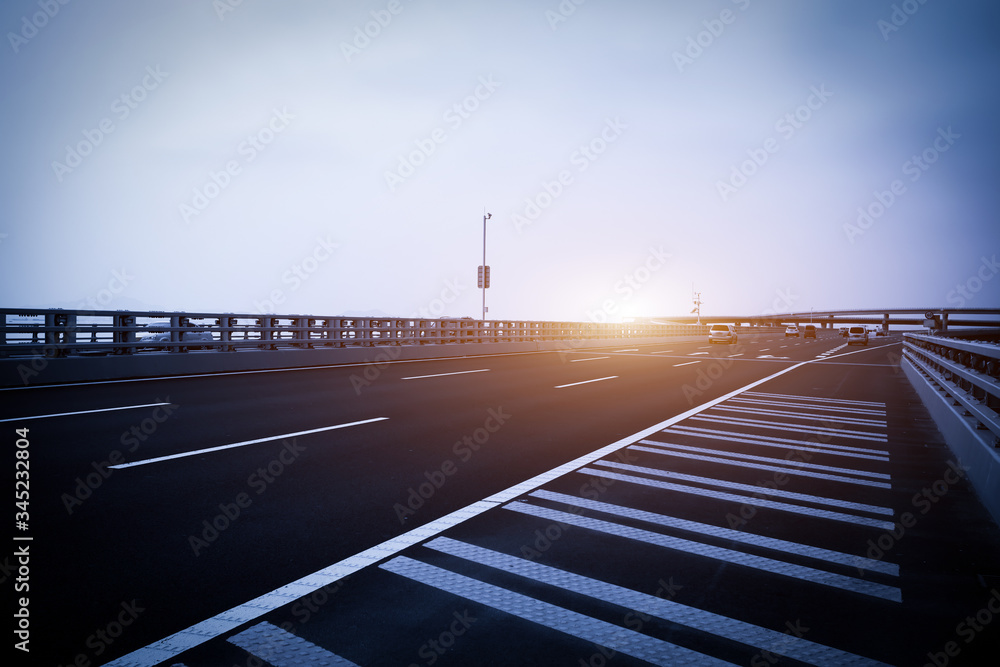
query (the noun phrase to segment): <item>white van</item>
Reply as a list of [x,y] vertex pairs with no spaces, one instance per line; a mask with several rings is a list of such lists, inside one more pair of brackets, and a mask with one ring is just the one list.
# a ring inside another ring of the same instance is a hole
[[862,326],[850,326],[847,335],[847,345],[851,345],[853,343],[859,343],[865,345],[868,343],[868,331],[866,327]]
[[719,343],[736,344],[738,339],[735,326],[730,324],[712,324],[709,330],[709,342],[712,343],[721,342]]

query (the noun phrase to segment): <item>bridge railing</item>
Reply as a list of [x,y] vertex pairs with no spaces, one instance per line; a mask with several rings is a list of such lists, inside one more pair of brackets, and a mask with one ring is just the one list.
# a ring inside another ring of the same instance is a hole
[[997,446],[1000,441],[1000,334],[995,329],[980,331],[931,335],[910,333],[904,334],[904,355],[951,403],[955,412],[961,417],[973,420],[976,428],[990,445]]
[[329,347],[527,342],[571,340],[575,341],[707,335],[708,325],[680,325],[641,323],[614,323],[446,319],[397,318],[216,313],[189,313],[146,311],[97,311],[37,309],[0,309],[0,357],[31,356],[61,357],[83,355],[124,355],[211,350],[223,352]]

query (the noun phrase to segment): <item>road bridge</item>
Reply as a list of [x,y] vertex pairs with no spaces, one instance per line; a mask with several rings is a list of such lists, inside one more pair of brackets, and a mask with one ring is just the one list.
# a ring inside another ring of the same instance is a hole
[[[186,665],[296,664],[295,650],[333,664],[631,664],[925,664],[982,664],[1000,645],[1000,531],[991,512],[996,510],[997,362],[996,346],[967,336],[892,333],[851,348],[833,331],[820,331],[816,339],[787,338],[781,330],[741,336],[735,345],[710,345],[704,335],[489,354],[347,362],[328,365],[52,383],[41,373],[28,384],[0,388],[0,416],[32,482],[14,545],[27,551],[31,655],[49,664]],[[167,361],[258,353],[137,351]],[[938,413],[954,402],[952,426]]]

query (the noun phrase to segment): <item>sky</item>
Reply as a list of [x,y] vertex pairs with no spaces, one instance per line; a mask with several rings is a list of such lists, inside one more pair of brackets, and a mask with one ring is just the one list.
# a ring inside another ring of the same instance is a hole
[[682,2],[626,0],[455,1],[391,0],[360,2],[229,0],[124,1],[10,0],[0,8],[3,160],[0,187],[0,307],[423,317],[482,317],[482,292],[476,282],[486,231],[488,319],[602,321],[689,314],[699,292],[703,314],[758,314],[843,308],[1000,307],[999,151],[1000,4],[986,0],[719,0]]

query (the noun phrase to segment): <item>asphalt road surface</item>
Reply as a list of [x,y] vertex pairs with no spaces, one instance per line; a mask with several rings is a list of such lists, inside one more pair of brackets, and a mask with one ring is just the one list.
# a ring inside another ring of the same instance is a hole
[[12,614],[28,609],[29,644],[20,664],[250,665],[341,664],[376,665],[901,664],[981,664],[1000,645],[1000,537],[899,368],[899,337],[872,338],[868,347],[849,347],[832,331],[814,340],[771,335],[743,336],[737,345],[686,343],[246,373],[1,390],[4,434],[11,444],[24,435],[30,455],[29,515],[3,564],[4,583],[15,590]]

